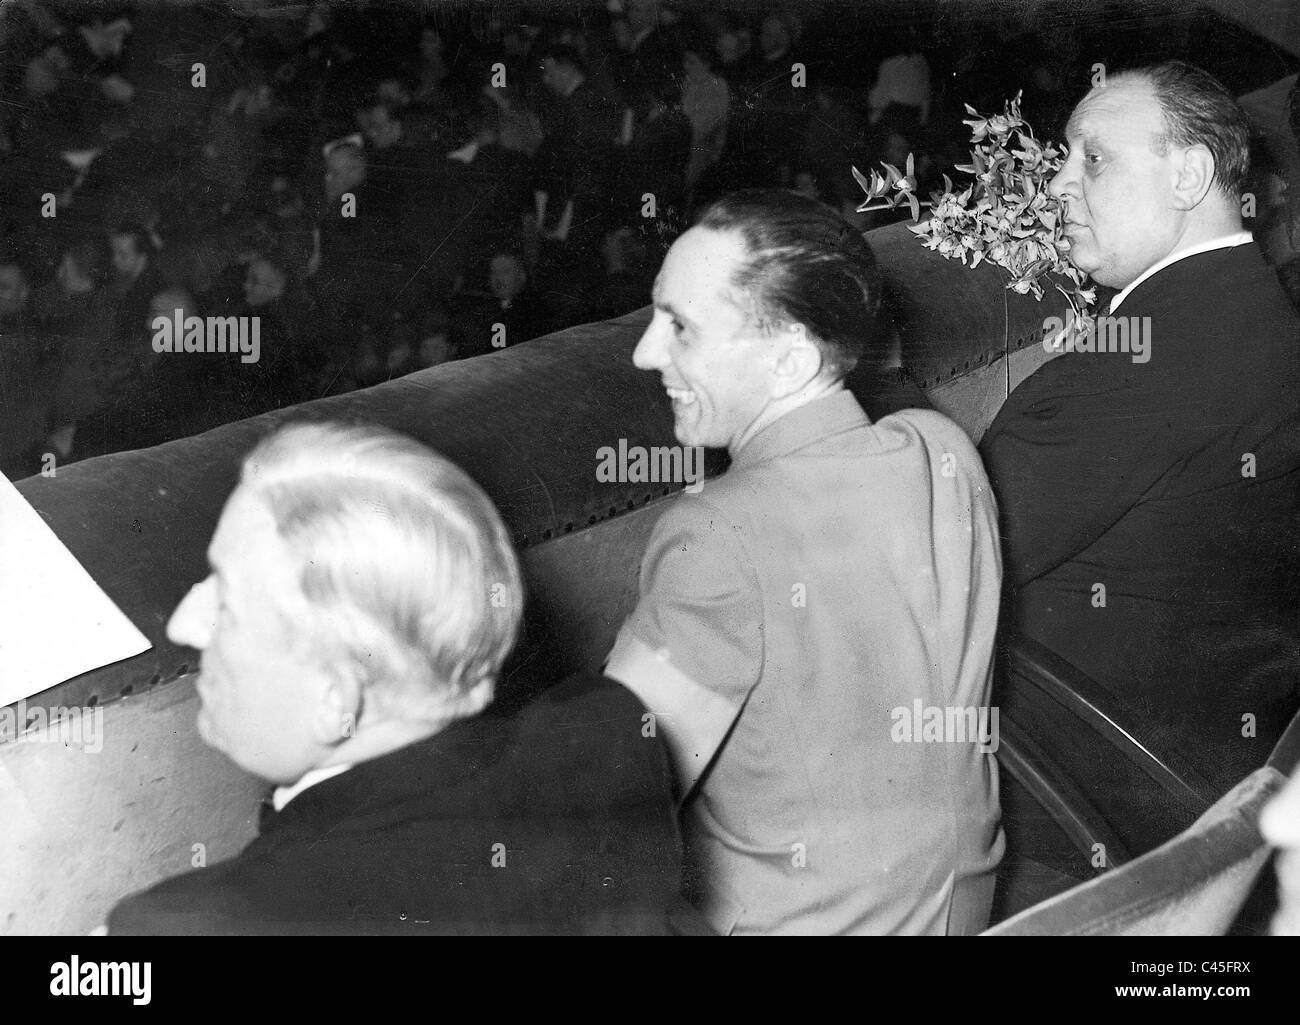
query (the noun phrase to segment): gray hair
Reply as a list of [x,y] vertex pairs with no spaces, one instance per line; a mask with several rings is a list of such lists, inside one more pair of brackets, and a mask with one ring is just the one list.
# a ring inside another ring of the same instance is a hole
[[271,510],[279,534],[301,565],[300,587],[309,605],[319,612],[322,641],[342,647],[342,656],[361,670],[367,685],[381,688],[376,698],[428,704],[464,698],[485,682],[491,688],[516,639],[522,617],[523,589],[518,561],[507,530],[489,497],[454,463],[412,439],[380,427],[303,423],[284,427],[262,441],[245,460],[240,483]]

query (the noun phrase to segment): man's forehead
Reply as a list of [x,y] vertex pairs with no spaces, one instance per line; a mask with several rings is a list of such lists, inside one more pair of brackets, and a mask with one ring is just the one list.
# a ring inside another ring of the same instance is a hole
[[683,234],[670,248],[655,282],[654,294],[656,301],[673,302],[703,302],[714,298],[734,302],[733,280],[735,271],[746,258],[747,252],[743,238],[739,233],[695,227]]
[[1163,130],[1163,114],[1154,90],[1148,81],[1136,78],[1125,78],[1112,81],[1089,92],[1074,110],[1066,126],[1066,135],[1071,138],[1097,134],[1113,133],[1120,128],[1133,132],[1159,132]]
[[265,498],[254,488],[241,484],[228,500],[208,550],[208,560],[216,573],[222,595],[237,617],[276,615],[296,628],[305,628],[312,611],[305,605],[301,585],[302,564],[277,529],[275,518]]
[[266,502],[241,483],[227,501],[208,549],[209,560],[213,566],[224,571],[234,571],[244,567],[269,568],[268,563],[288,554],[276,528],[275,520]]

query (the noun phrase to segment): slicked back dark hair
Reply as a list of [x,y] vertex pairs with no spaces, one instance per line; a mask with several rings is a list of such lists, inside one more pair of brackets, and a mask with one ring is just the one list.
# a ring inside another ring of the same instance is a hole
[[1250,133],[1246,116],[1231,94],[1220,81],[1200,68],[1182,61],[1173,61],[1122,72],[1110,79],[1136,79],[1150,82],[1162,110],[1165,132],[1157,146],[1162,149],[1170,143],[1182,147],[1200,144],[1207,147],[1214,159],[1214,183],[1227,195],[1234,198],[1239,195],[1249,169]]
[[859,231],[831,207],[791,191],[774,188],[738,191],[716,201],[704,210],[695,226],[738,233],[746,245],[747,259],[734,275],[733,286],[753,304],[752,315],[765,330],[801,323],[822,351],[826,373],[836,379],[844,378],[875,343],[875,324],[880,294],[880,277],[874,253]]

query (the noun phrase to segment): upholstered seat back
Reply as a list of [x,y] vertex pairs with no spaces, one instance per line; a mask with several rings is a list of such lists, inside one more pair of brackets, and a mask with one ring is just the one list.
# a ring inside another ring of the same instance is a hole
[[[516,660],[512,677],[524,691],[568,670],[599,663],[634,600],[640,556],[650,529],[681,482],[600,479],[601,449],[675,446],[668,406],[658,376],[633,369],[630,354],[649,317],[645,310],[612,321],[577,327],[474,360],[449,364],[366,390],[271,413],[147,450],[117,454],[57,469],[56,477],[23,480],[18,489],[154,646],[135,658],[84,675],[28,701],[48,706],[102,706],[105,710],[105,750],[95,757],[55,745],[11,744],[0,748],[0,817],[6,821],[0,906],[13,912],[0,931],[78,930],[91,925],[123,893],[192,866],[195,859],[229,856],[252,834],[251,810],[259,787],[201,744],[193,728],[195,654],[166,640],[164,623],[188,588],[206,573],[205,549],[243,457],[261,436],[289,418],[310,417],[376,422],[406,432],[448,455],[479,481],[498,505],[523,554],[530,592],[526,656]],[[929,401],[979,436],[1013,383],[1040,361],[1043,320],[1062,311],[1064,300],[1054,291],[1041,303],[1005,290],[1003,273],[987,265],[974,272],[925,250],[901,224],[870,234],[886,278],[885,310],[898,342],[894,356],[925,391],[924,396],[886,366],[864,366],[850,383],[871,414]],[[726,457],[712,454],[707,469],[718,473]],[[39,885],[52,874],[63,880],[58,889]]]

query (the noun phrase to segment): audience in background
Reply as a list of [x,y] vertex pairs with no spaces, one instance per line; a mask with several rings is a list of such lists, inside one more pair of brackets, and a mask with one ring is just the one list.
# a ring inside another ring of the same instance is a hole
[[[1003,25],[1002,35],[950,26],[949,40],[882,15],[779,4],[714,11],[654,0],[570,9],[385,6],[322,1],[272,20],[238,6],[180,11],[167,5],[24,0],[6,9],[6,63],[0,71],[0,279],[12,296],[24,289],[22,349],[38,368],[43,441],[33,448],[75,458],[82,448],[66,445],[69,418],[102,400],[106,382],[92,382],[87,353],[120,369],[145,359],[143,321],[162,288],[182,289],[203,314],[262,317],[264,366],[221,369],[222,387],[199,403],[208,419],[185,418],[186,431],[379,380],[448,359],[495,351],[476,323],[506,323],[510,345],[545,331],[643,306],[645,278],[696,210],[739,187],[782,186],[825,200],[863,229],[904,214],[857,215],[860,191],[848,168],[916,156],[924,194],[944,167],[965,157],[962,101],[991,109],[1023,87],[1043,107],[1063,82],[1084,73],[1078,32],[1054,36],[1052,66],[1035,69],[1027,83],[992,56],[1056,23],[1047,17]],[[215,44],[205,54],[206,88],[189,86],[191,58],[170,30],[188,18]],[[490,264],[525,282],[519,296],[504,300],[490,286]],[[1290,219],[1266,202],[1264,226],[1281,254]],[[1295,262],[1282,254],[1280,276],[1300,281]],[[124,432],[103,438],[109,451],[126,443]],[[52,196],[58,215],[41,212]]]
[[681,89],[682,109],[691,126],[691,155],[685,171],[685,183],[689,190],[704,172],[720,159],[726,143],[726,133],[731,100],[727,82],[713,70],[714,54],[701,35],[684,41],[682,55],[682,84]]
[[10,478],[26,475],[38,460],[37,449],[44,440],[49,401],[44,385],[48,372],[32,321],[30,283],[26,270],[15,260],[0,261],[0,474]]

